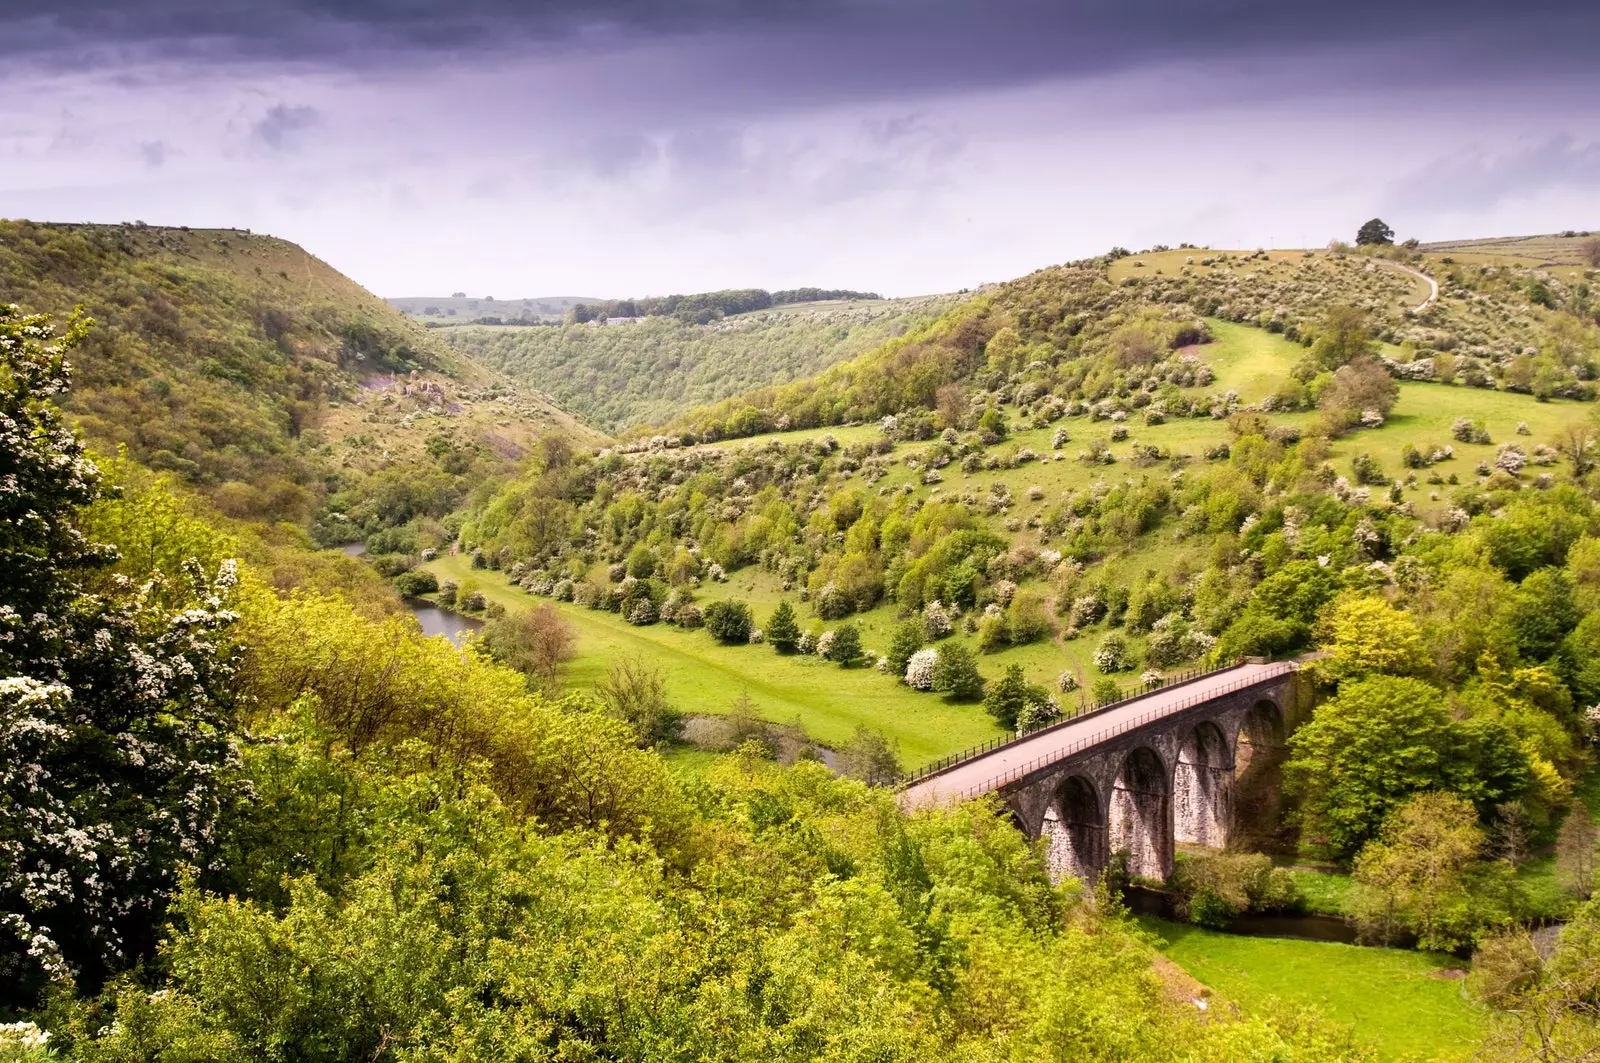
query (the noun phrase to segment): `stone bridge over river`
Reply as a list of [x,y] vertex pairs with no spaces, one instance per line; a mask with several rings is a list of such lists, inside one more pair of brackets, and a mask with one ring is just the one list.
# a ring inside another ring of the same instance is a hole
[[1301,701],[1294,662],[1246,662],[1176,683],[1058,723],[936,769],[912,781],[901,791],[900,802],[907,809],[956,802],[995,792],[1030,838],[1045,838],[1052,876],[1096,877],[1115,853],[1127,850],[1132,875],[1163,880],[1171,873],[1176,842],[1225,846],[1235,823],[1235,783],[1251,766],[1279,760],[1287,729],[1299,722]]

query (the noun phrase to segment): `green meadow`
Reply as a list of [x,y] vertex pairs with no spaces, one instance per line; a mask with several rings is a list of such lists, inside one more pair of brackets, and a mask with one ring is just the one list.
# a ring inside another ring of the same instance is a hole
[[1247,1012],[1272,1013],[1281,1009],[1315,1009],[1328,1019],[1351,1028],[1354,1037],[1386,1060],[1464,1060],[1471,1057],[1488,1032],[1489,1013],[1466,998],[1456,971],[1464,964],[1452,957],[1414,951],[1290,939],[1248,937],[1215,932],[1156,919],[1140,919],[1141,924],[1162,939],[1161,951],[1204,985]]

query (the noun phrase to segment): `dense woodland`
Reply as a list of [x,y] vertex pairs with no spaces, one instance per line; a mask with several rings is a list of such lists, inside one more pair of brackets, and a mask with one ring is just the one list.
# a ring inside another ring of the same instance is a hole
[[[756,390],[685,415],[669,430],[606,445],[505,384],[381,329],[355,369],[339,335],[299,323],[267,346],[221,269],[162,265],[195,248],[168,231],[57,229],[16,224],[1,245],[8,287],[58,311],[93,294],[94,323],[0,311],[0,865],[0,1047],[28,1060],[674,1059],[1365,1059],[1370,1044],[1300,1009],[1199,1010],[1174,986],[1116,896],[1127,875],[1051,884],[1041,854],[991,802],[907,815],[893,801],[894,752],[867,734],[834,773],[751,724],[731,754],[690,772],[665,760],[690,706],[665,704],[649,661],[620,661],[593,691],[564,684],[574,616],[612,613],[631,630],[671,626],[719,651],[810,657],[1022,732],[1193,666],[1310,653],[1316,708],[1271,769],[1280,801],[1234,853],[1186,853],[1170,886],[1190,922],[1219,927],[1244,910],[1294,910],[1308,902],[1274,856],[1343,868],[1363,937],[1474,956],[1466,991],[1492,1015],[1490,1059],[1585,1059],[1600,1051],[1596,820],[1582,802],[1600,720],[1600,334],[1592,276],[1493,261],[1411,260],[1439,276],[1442,298],[1424,309],[1399,261],[1351,252],[1227,256],[1189,249],[1071,263],[986,291],[812,379]],[[499,617],[463,649],[420,635],[391,588]],[[435,573],[451,549],[484,580],[506,581],[531,607],[515,615]],[[1493,395],[1496,420],[1460,415],[1436,441],[1417,428],[1419,387],[1437,407]],[[207,435],[182,415],[207,401],[233,427],[259,419],[256,443]],[[170,335],[145,318],[153,301],[179,291],[215,311],[178,312]],[[237,502],[273,476],[306,492],[291,510]],[[1271,388],[1241,393],[1236,362],[1260,337]],[[1523,865],[1553,850],[1560,889],[1535,897]],[[1041,676],[1030,653],[1047,646],[1085,654],[1088,663]],[[193,348],[252,374],[246,384],[194,368]],[[364,537],[367,564],[313,546]],[[863,639],[865,617],[892,619],[891,638]],[[767,587],[776,605],[755,607],[731,587]],[[638,336],[653,322],[576,333]]]

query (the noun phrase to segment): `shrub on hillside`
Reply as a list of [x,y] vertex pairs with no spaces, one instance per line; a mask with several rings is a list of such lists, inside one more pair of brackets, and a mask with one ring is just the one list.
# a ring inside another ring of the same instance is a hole
[[1121,700],[1123,695],[1120,687],[1116,680],[1109,677],[1102,677],[1095,680],[1090,689],[1091,698],[1096,705],[1105,705]]
[[[984,693],[984,707],[1001,727],[1009,731],[1016,731],[1022,716],[1035,706],[1042,707],[1052,704],[1044,687],[1027,682],[1021,666],[1013,664],[1006,668],[1000,679],[989,683]],[[1029,718],[1037,718],[1037,711]]]
[[794,609],[786,599],[780,602],[769,619],[765,628],[765,640],[779,653],[793,653],[798,643],[800,634]]
[[726,600],[712,603],[705,607],[703,619],[706,630],[720,642],[731,645],[747,643],[752,625],[752,618],[749,606],[742,602]]
[[984,681],[978,671],[972,653],[960,642],[946,642],[939,647],[932,681],[933,689],[947,693],[956,700],[975,700],[983,695]]
[[909,658],[904,673],[904,682],[913,689],[926,691],[934,689],[934,680],[938,659],[938,650],[932,648],[916,650]]
[[1113,673],[1131,670],[1135,664],[1135,658],[1126,638],[1120,632],[1112,631],[1105,636],[1093,656],[1094,663],[1101,672]]
[[833,639],[824,656],[842,667],[850,667],[861,661],[862,653],[859,631],[853,624],[846,624],[833,633]]

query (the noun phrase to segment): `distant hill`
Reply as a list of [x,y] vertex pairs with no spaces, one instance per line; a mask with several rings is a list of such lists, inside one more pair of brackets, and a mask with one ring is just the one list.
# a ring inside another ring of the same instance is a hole
[[433,330],[453,346],[484,365],[544,391],[580,417],[608,431],[664,421],[691,408],[751,389],[803,378],[925,325],[963,297],[932,296],[911,299],[798,303],[724,317],[701,324],[675,316],[631,317],[624,323],[521,328],[458,327]]
[[[1427,253],[1403,246],[1356,250],[1215,251],[1191,248],[1109,256],[1053,267],[994,287],[952,308],[930,326],[791,384],[760,389],[681,416],[672,427],[682,438],[710,440],[863,421],[935,405],[945,384],[970,397],[992,389],[994,372],[1013,361],[1051,366],[1079,351],[1125,342],[1145,343],[1189,320],[1213,319],[1254,326],[1310,346],[1330,307],[1350,307],[1378,339],[1396,374],[1410,380],[1442,379],[1475,387],[1559,395],[1594,388],[1597,303],[1590,270],[1491,255]],[[1310,395],[1286,396],[1287,408],[1306,405]],[[1018,353],[998,357],[996,338]]]
[[1600,248],[1600,228],[1593,230],[1567,230],[1560,233],[1530,236],[1486,238],[1431,242],[1421,245],[1421,251],[1439,254],[1466,254],[1476,256],[1489,256],[1521,260],[1526,263],[1553,266],[1585,265],[1600,269],[1600,261],[1591,260],[1595,248]]
[[474,297],[452,295],[442,296],[394,297],[386,299],[387,303],[407,316],[427,322],[450,323],[465,323],[486,317],[505,319],[560,322],[574,306],[603,302],[598,297],[554,296],[508,299],[497,299],[491,296]]
[[599,438],[537,394],[471,362],[342,274],[290,242],[246,232],[123,225],[63,225],[0,221],[0,300],[63,317],[80,305],[97,325],[72,358],[77,374],[69,408],[97,448],[127,447],[131,456],[157,470],[173,472],[208,494],[231,516],[311,523],[335,538],[419,515],[444,516],[469,482],[528,450],[542,433],[555,432],[586,441]]

